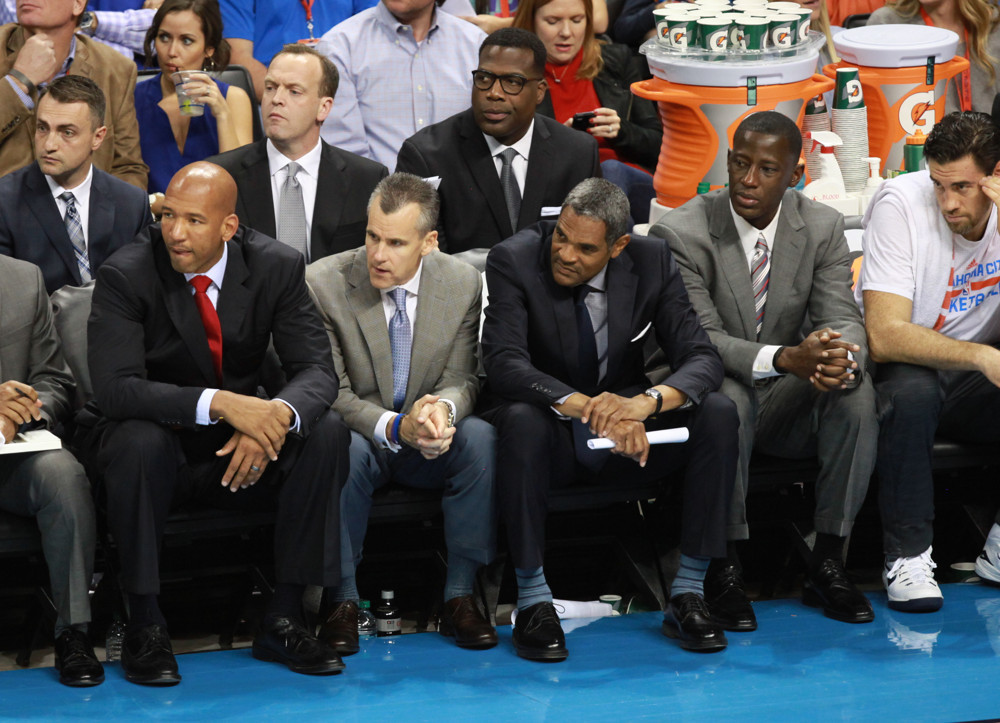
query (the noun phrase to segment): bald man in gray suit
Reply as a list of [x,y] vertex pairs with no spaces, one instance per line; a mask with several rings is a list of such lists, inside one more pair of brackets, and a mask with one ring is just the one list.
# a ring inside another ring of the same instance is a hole
[[497,644],[496,633],[471,596],[477,568],[492,558],[495,533],[495,509],[493,489],[495,433],[492,426],[471,415],[478,391],[477,354],[482,288],[481,275],[471,266],[437,250],[438,194],[428,183],[415,176],[399,172],[381,180],[369,200],[365,247],[325,258],[307,267],[307,282],[329,334],[341,390],[333,406],[351,428],[350,475],[341,497],[342,580],[335,597],[336,605],[319,634],[344,656],[358,651],[356,566],[360,561],[373,492],[391,481],[414,487],[441,489],[448,563],[441,631],[466,648],[488,648]]

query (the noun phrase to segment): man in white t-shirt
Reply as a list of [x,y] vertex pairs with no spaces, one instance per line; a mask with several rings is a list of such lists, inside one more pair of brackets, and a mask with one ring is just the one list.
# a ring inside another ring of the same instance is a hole
[[[1000,201],[1000,131],[986,113],[952,113],[935,126],[924,146],[929,172],[910,173],[885,183],[875,197],[864,219],[864,260],[856,294],[864,308],[870,355],[879,364],[876,380],[881,425],[877,466],[886,558],[884,576],[890,608],[908,612],[939,610],[943,597],[934,579],[931,552],[933,513],[932,447],[936,432],[959,441],[986,443],[1000,440],[1000,291],[1000,236],[997,231],[997,205]],[[976,564],[977,575],[1000,584],[1000,515]]]

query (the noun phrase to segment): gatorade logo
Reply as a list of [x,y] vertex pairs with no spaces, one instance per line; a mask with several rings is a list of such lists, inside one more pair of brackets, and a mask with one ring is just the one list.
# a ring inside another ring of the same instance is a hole
[[672,44],[676,47],[686,47],[687,43],[686,33],[682,30],[678,31],[674,31],[672,38]]
[[898,116],[898,121],[905,134],[913,134],[918,128],[925,132],[936,123],[936,116],[933,104],[935,100],[933,91],[915,92],[904,98],[899,107]]
[[786,29],[780,29],[775,33],[774,40],[774,44],[778,47],[791,47],[791,33]]
[[844,96],[852,105],[863,101],[863,95],[861,83],[857,78],[846,83],[844,89]]
[[709,37],[709,46],[717,50],[725,50],[727,47],[728,29],[714,31]]

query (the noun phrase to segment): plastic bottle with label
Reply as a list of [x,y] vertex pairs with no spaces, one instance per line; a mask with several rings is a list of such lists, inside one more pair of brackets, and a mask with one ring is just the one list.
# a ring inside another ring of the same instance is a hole
[[394,602],[394,592],[391,590],[383,590],[381,593],[381,601],[375,611],[376,627],[376,635],[379,637],[393,636],[401,634],[401,618],[400,613]]
[[358,628],[359,637],[366,637],[375,636],[376,632],[376,620],[374,615],[371,610],[370,600],[360,600],[359,605]]

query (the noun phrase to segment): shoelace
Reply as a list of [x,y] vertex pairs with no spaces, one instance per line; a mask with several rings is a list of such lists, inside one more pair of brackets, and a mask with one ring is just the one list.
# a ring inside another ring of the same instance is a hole
[[897,582],[905,585],[936,584],[933,578],[933,570],[937,567],[931,558],[929,550],[920,555],[907,558],[897,558],[887,574],[889,578],[897,578]]
[[741,573],[735,565],[727,565],[718,573],[716,586],[721,590],[725,590],[734,587],[744,588],[744,582]]

